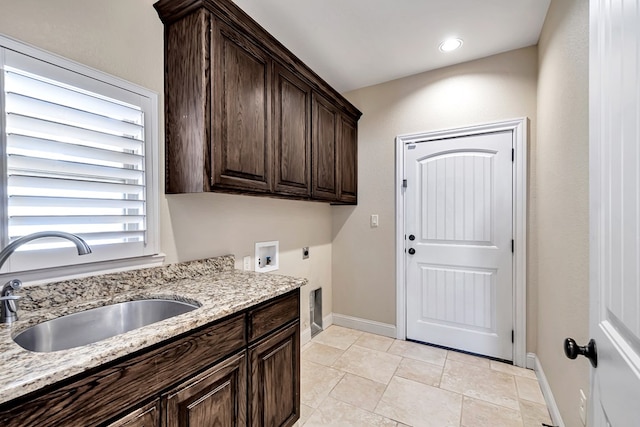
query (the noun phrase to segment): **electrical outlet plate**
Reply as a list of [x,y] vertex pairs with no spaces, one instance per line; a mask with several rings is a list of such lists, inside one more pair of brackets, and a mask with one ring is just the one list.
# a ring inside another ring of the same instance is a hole
[[309,257],[309,247],[303,247],[302,250],[302,259],[308,259]]
[[581,388],[580,391],[580,405],[579,410],[580,418],[582,422],[583,425],[587,425],[586,424],[587,400],[583,390]]
[[244,256],[243,259],[243,269],[246,271],[251,271],[251,256]]

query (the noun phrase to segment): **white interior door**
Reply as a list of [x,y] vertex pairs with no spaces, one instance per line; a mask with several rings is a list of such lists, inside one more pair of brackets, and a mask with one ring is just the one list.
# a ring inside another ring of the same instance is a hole
[[640,8],[638,0],[591,0],[590,55],[590,204],[591,262],[591,336],[596,340],[598,361],[597,368],[592,369],[590,426],[640,426],[640,127]]
[[405,194],[406,270],[407,338],[508,360],[513,360],[513,288],[512,243],[513,193],[512,188],[513,166],[512,159],[513,135],[511,131],[505,131],[409,144],[405,145],[405,167],[407,183]]

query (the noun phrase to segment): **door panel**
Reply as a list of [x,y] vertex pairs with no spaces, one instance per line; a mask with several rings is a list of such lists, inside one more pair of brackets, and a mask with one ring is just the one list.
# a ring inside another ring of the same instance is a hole
[[212,38],[213,75],[212,84],[213,144],[213,184],[236,188],[243,188],[255,191],[269,191],[271,183],[270,130],[270,96],[271,62],[267,54],[254,45],[251,41],[222,22],[214,19],[214,32]]
[[312,137],[313,163],[313,173],[312,194],[314,198],[328,200],[336,200],[338,195],[337,180],[337,166],[336,162],[337,154],[337,136],[336,131],[338,118],[338,114],[334,107],[328,101],[314,92],[312,97],[313,127]]
[[339,155],[337,159],[340,180],[339,201],[343,203],[357,203],[357,124],[353,121],[342,116],[339,121],[340,126],[339,143]]
[[636,426],[640,417],[638,398],[640,394],[640,246],[640,131],[637,124],[640,113],[640,66],[640,7],[635,0],[596,0],[591,2],[590,83],[590,164],[591,304],[591,335],[597,343],[598,367],[592,370],[591,426]]
[[235,426],[246,426],[246,357],[244,352],[229,358],[175,389],[164,395],[163,400],[165,407],[164,427],[197,427],[214,425]]
[[250,416],[249,425],[258,427],[287,427],[296,423],[300,415],[300,358],[299,347],[300,343],[299,324],[297,321],[284,329],[268,336],[249,348],[249,402]]
[[513,289],[511,240],[512,236],[512,133],[509,131],[413,144],[406,146],[406,217],[407,248],[416,252],[407,252],[407,338],[509,360],[513,358],[511,337],[512,325]]
[[311,132],[310,128],[311,120],[311,91],[310,87],[281,66],[276,64],[275,71],[275,81],[274,102],[275,106],[274,123],[275,167],[275,186],[276,192],[309,196],[311,191]]

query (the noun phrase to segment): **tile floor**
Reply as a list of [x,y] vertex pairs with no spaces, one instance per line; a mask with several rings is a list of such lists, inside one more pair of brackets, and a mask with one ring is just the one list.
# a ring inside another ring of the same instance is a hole
[[371,334],[337,326],[330,326],[302,348],[301,361],[301,418],[295,427],[330,426],[371,426],[498,427],[541,427],[542,423],[551,424],[547,409],[534,372],[506,364],[455,352]]

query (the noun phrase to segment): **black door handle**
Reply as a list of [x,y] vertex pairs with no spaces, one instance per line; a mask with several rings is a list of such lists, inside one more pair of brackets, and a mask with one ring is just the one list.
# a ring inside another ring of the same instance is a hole
[[416,252],[414,248],[409,248],[408,251],[409,254],[412,255],[416,253],[414,252]]
[[586,357],[591,363],[594,368],[598,367],[597,366],[597,349],[595,340],[591,339],[586,346],[579,346],[574,339],[570,338],[566,338],[564,342],[564,351],[566,356],[570,359],[576,359],[578,355],[582,355]]

